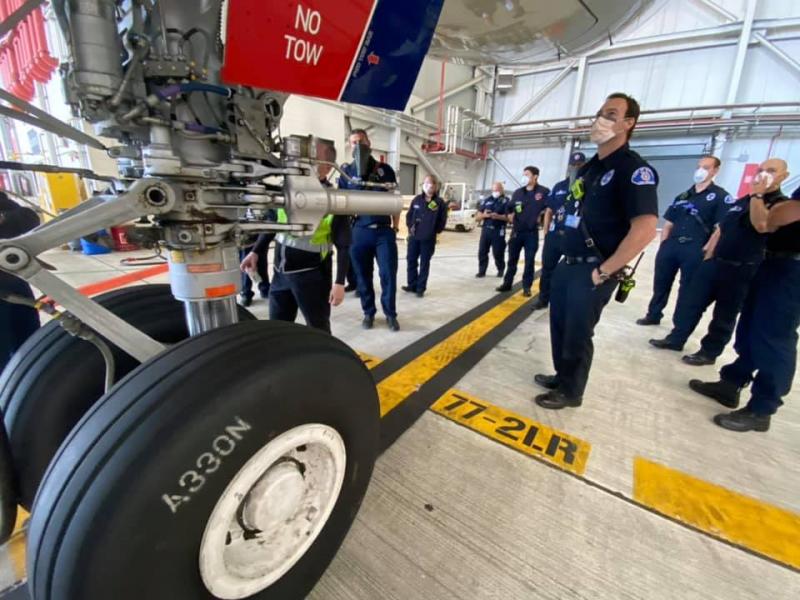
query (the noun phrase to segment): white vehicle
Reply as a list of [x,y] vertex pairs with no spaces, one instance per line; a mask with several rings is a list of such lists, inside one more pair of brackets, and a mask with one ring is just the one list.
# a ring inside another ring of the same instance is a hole
[[476,208],[470,206],[470,201],[471,195],[465,183],[445,183],[443,197],[449,208],[446,229],[463,232],[470,231],[476,227]]

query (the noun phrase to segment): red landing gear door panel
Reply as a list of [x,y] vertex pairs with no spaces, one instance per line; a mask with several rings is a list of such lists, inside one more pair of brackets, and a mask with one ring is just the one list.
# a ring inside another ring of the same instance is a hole
[[221,80],[230,85],[236,84],[402,111],[410,96],[423,60],[429,48],[444,0],[279,0],[271,3],[260,0],[229,0],[226,28],[226,46]]

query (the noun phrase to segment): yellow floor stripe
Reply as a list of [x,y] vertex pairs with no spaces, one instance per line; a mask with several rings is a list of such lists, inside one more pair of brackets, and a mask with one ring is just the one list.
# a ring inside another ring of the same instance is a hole
[[368,369],[372,369],[382,362],[382,359],[369,354],[363,352],[357,351],[358,356],[360,357],[362,361]]
[[724,488],[637,456],[634,462],[634,500],[663,514],[691,525],[701,530],[796,568],[800,568],[800,515]]
[[26,576],[26,562],[25,558],[26,546],[26,531],[24,527],[29,516],[28,512],[19,506],[18,511],[17,519],[14,532],[6,545],[16,581],[22,581]]
[[584,473],[591,448],[588,442],[553,429],[547,426],[462,392],[449,390],[430,408],[435,412],[455,422],[513,449],[553,464],[564,470],[580,475]]
[[[382,417],[395,408],[415,392],[423,385],[521,307],[528,299],[518,292],[459,330],[382,381],[378,385],[381,413]],[[532,289],[534,296],[538,291],[539,281],[536,280]]]

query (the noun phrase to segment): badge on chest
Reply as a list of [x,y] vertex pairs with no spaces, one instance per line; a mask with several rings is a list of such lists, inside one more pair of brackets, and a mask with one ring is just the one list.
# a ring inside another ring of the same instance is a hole
[[570,215],[566,215],[565,222],[565,226],[571,228],[576,229],[579,227],[581,220],[581,216],[573,214],[568,214]]

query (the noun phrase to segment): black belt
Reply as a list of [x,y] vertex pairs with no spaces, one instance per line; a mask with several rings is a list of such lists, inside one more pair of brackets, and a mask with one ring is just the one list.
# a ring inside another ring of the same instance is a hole
[[800,253],[793,252],[771,251],[766,251],[766,257],[772,259],[787,259],[791,260],[800,261]]
[[721,263],[737,267],[750,266],[754,266],[758,264],[758,262],[750,262],[730,260],[717,257],[715,257],[715,260]]
[[564,261],[567,265],[584,264],[596,264],[601,262],[600,258],[596,256],[590,256],[586,257],[580,256],[565,256]]

